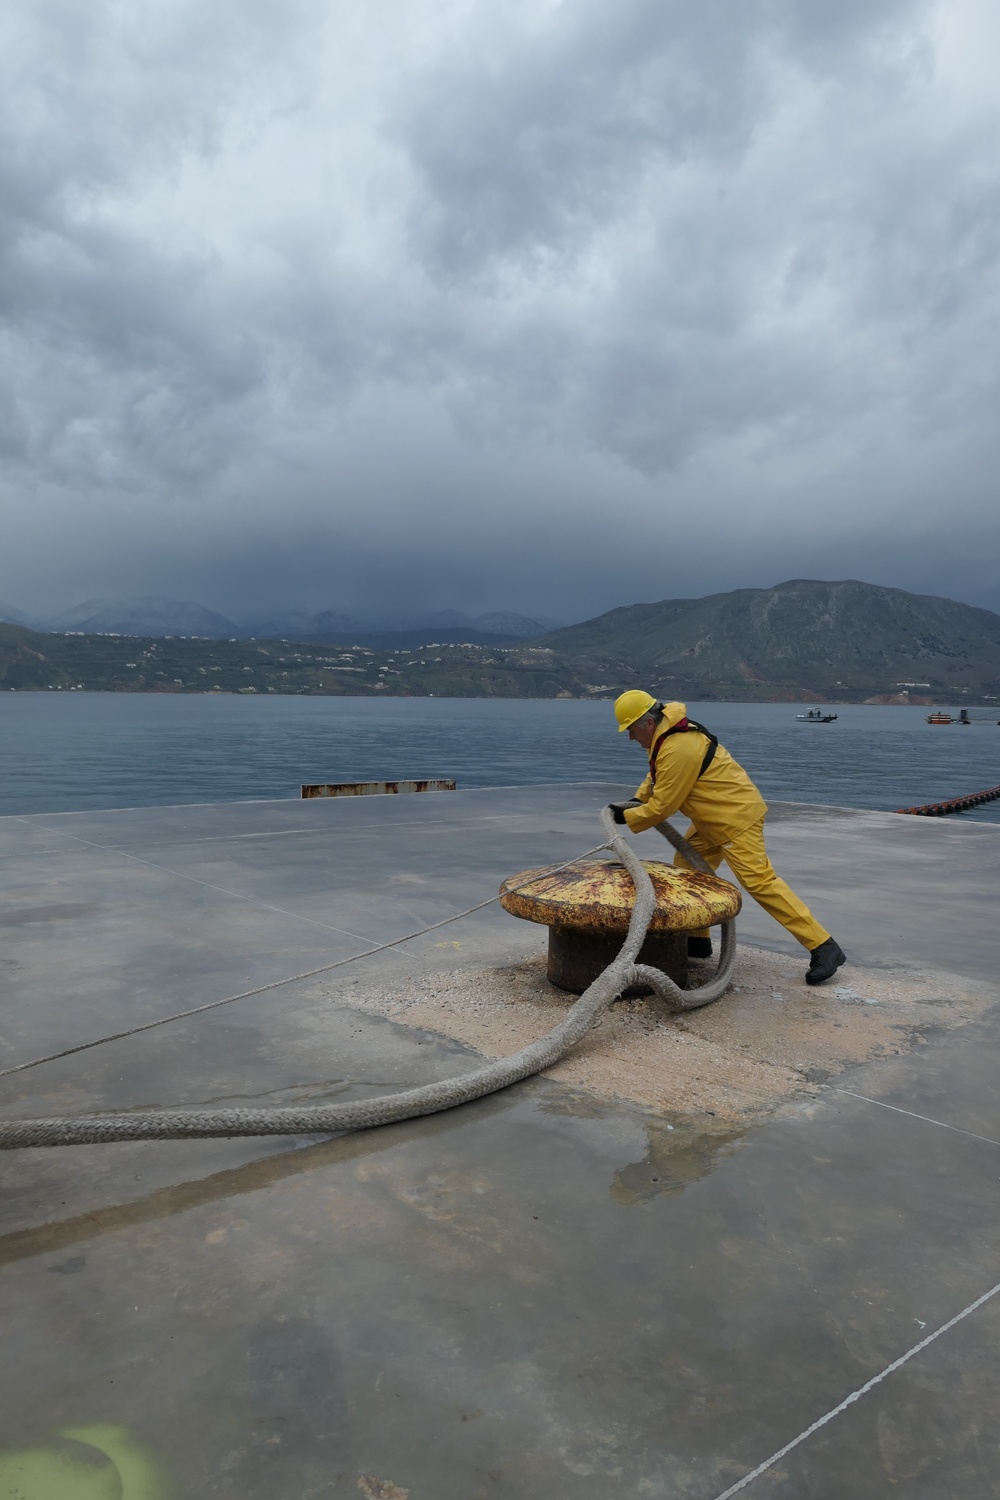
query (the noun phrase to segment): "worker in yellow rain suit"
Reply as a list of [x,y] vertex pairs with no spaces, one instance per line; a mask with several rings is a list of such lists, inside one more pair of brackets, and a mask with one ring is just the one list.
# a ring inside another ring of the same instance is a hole
[[[615,820],[637,833],[651,828],[679,810],[692,820],[685,836],[714,870],[725,859],[736,878],[752,897],[811,953],[806,982],[814,985],[829,979],[846,959],[838,944],[773,869],[765,847],[763,832],[766,803],[747,773],[707,730],[687,717],[684,703],[661,703],[646,692],[635,690],[622,694],[614,703],[619,729],[644,748],[649,756],[649,773],[629,804],[611,804]],[[707,930],[689,937],[690,956],[708,957],[713,949]],[[674,864],[686,866],[679,853]]]

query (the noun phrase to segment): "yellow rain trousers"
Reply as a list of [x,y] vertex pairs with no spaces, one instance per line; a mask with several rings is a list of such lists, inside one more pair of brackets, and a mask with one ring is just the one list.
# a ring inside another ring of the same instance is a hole
[[[725,859],[740,885],[806,948],[812,951],[830,936],[772,867],[764,845],[763,827],[767,804],[745,770],[719,745],[705,771],[701,769],[711,742],[704,733],[693,729],[666,735],[665,731],[686,720],[685,705],[676,702],[665,705],[662,721],[651,749],[650,772],[635,794],[643,806],[625,809],[626,823],[633,832],[643,831],[679,811],[693,820],[685,836],[714,869]],[[684,868],[686,862],[677,854],[674,864]]]
[[[741,886],[773,917],[807,949],[812,950],[827,940],[830,935],[816,920],[808,908],[776,873],[769,859],[765,846],[762,819],[723,846],[706,839],[693,824],[684,835],[714,870],[724,859]],[[679,854],[675,854],[674,865],[690,868]],[[691,935],[709,937],[707,929]]]

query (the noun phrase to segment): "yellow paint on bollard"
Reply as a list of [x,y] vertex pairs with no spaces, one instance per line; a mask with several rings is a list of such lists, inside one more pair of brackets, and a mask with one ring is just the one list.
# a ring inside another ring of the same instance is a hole
[[[511,914],[537,923],[584,932],[624,934],[631,916],[635,892],[626,868],[610,859],[578,860],[558,871],[528,870],[506,879],[500,887],[500,905]],[[656,892],[656,908],[648,930],[650,934],[701,930],[734,918],[742,908],[740,890],[721,878],[652,861],[642,861]]]

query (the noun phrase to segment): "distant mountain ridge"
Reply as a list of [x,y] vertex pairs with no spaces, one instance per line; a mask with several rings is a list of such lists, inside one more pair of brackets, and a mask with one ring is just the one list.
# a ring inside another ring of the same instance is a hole
[[698,599],[675,599],[620,608],[586,622],[547,633],[534,642],[585,662],[603,680],[638,682],[660,696],[700,698],[751,698],[812,695],[833,699],[899,690],[938,694],[963,691],[1000,694],[1000,614],[954,601],[856,581],[791,580],[769,589],[745,589]]
[[[1000,614],[949,600],[851,580],[832,582],[799,579],[768,589],[745,589],[701,598],[632,605],[575,625],[522,638],[479,631],[448,612],[423,629],[325,631],[311,638],[257,626],[253,634],[193,604],[174,614],[157,601],[161,629],[141,634],[137,611],[113,614],[108,605],[89,617],[78,610],[64,629],[41,635],[16,624],[0,624],[0,685],[9,688],[99,689],[115,691],[211,691],[416,694],[421,696],[610,698],[625,688],[642,686],[663,699],[805,702],[897,701],[1000,704]],[[84,629],[90,618],[101,622],[97,634]],[[330,625],[344,620],[328,611]]]
[[474,618],[453,609],[415,616],[361,616],[330,609],[314,613],[298,610],[251,616],[238,622],[198,603],[157,596],[148,596],[124,600],[89,599],[54,616],[33,619],[15,608],[0,604],[0,620],[44,631],[74,631],[90,634],[119,634],[145,637],[188,636],[216,639],[265,638],[324,642],[373,644],[376,648],[416,644],[436,638],[446,642],[471,641],[489,645],[531,637],[561,623],[549,617],[528,617],[513,612],[495,611]]
[[111,633],[152,637],[164,635],[204,636],[211,638],[227,637],[235,633],[236,627],[224,616],[192,601],[180,601],[169,598],[151,596],[122,601],[88,600],[45,622],[43,628],[51,630],[74,630],[89,634]]
[[344,643],[295,641],[282,637],[204,639],[176,629],[159,638],[65,630],[42,635],[14,624],[0,624],[0,688],[7,690],[74,690],[353,695],[608,699],[628,687],[642,686],[663,699],[810,702],[905,701],[1000,705],[1000,615],[953,601],[854,581],[793,580],[770,589],[748,589],[696,599],[669,600],[619,609],[589,621],[509,644],[496,635],[480,637],[467,627],[437,625],[423,632],[352,633]]
[[18,610],[0,600],[0,622],[18,625],[27,627],[30,623],[28,617]]
[[295,612],[263,620],[258,617],[245,620],[238,629],[241,636],[270,636],[292,640],[383,645],[411,645],[437,638],[444,642],[475,641],[498,645],[502,639],[513,641],[534,636],[559,625],[559,621],[546,617],[529,617],[509,611],[496,611],[473,617],[456,610],[439,611],[424,615],[360,616],[327,609],[311,616]]

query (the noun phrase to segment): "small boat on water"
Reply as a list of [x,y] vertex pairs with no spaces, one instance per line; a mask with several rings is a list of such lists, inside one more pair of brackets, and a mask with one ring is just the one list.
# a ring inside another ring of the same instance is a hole
[[948,725],[954,722],[951,714],[945,711],[936,710],[927,716],[926,722],[929,724],[941,724]]
[[825,713],[821,710],[811,710],[806,713],[796,715],[797,721],[819,723],[827,723],[837,720],[837,713]]

